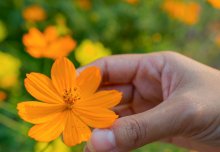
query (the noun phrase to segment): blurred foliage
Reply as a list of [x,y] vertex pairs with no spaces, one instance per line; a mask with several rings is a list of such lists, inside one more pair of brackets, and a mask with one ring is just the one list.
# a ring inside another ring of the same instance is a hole
[[[220,67],[220,53],[219,49],[220,45],[220,13],[219,0],[180,0],[178,5],[174,0],[89,0],[0,0],[0,67],[0,151],[15,152],[28,152],[32,151],[41,152],[48,152],[53,151],[59,147],[61,151],[82,151],[84,144],[74,147],[68,148],[59,141],[55,141],[48,144],[36,142],[27,136],[27,132],[30,125],[22,121],[17,115],[16,104],[21,101],[29,100],[33,99],[25,90],[23,83],[26,73],[33,72],[40,72],[49,75],[53,60],[48,58],[34,58],[28,54],[25,47],[22,42],[23,37],[33,26],[43,32],[48,26],[54,26],[58,29],[60,36],[65,35],[70,35],[77,43],[76,49],[71,52],[68,56],[75,64],[77,67],[88,63],[98,58],[112,54],[137,53],[146,53],[164,50],[175,50],[206,64],[216,67]],[[144,151],[183,152],[184,150],[169,145],[161,144],[152,144],[136,150],[137,152]],[[188,3],[193,3],[193,7],[185,7],[191,5]],[[8,82],[8,86],[1,85]],[[169,7],[165,6],[169,1]]]

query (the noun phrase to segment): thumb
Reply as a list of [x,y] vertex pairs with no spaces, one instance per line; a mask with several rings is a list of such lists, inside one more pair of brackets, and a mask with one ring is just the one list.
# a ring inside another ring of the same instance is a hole
[[[173,102],[165,101],[156,107],[150,110],[137,114],[125,117],[119,118],[110,129],[96,129],[94,130],[90,140],[85,148],[85,152],[122,152],[131,150],[160,139],[171,136],[176,135],[179,131],[180,128],[184,126],[185,122],[190,116],[184,114],[184,112],[188,106],[179,105],[180,102]],[[189,120],[186,122],[189,124]]]

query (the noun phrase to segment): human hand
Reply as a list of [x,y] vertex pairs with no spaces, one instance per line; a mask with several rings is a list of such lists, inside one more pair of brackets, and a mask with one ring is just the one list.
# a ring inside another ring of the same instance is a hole
[[108,152],[125,152],[155,141],[161,140],[192,149],[207,152],[211,151],[215,152],[220,151],[220,71],[214,69],[192,60],[179,54],[171,52],[161,52],[160,53],[133,55],[122,55],[107,57],[94,62],[88,66],[94,65],[100,67],[103,75],[103,81],[101,89],[116,89],[123,92],[123,98],[120,105],[113,109],[118,113],[120,117],[110,129],[95,129],[90,140],[87,144],[85,151]]

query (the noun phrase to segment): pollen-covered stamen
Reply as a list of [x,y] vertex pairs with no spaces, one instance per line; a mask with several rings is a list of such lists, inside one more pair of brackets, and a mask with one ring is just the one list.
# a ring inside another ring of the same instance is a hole
[[71,89],[65,89],[64,92],[63,99],[65,103],[66,103],[68,108],[71,109],[73,107],[74,103],[81,99],[77,90],[78,90],[77,87],[72,88],[74,89],[69,88]]

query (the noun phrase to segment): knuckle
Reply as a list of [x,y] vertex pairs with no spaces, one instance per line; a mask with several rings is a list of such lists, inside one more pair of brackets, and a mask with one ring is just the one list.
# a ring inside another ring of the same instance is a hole
[[178,69],[183,67],[184,63],[182,63],[184,58],[183,55],[180,54],[176,52],[170,51],[165,51],[161,53],[164,63],[166,66],[167,67],[168,67],[173,70],[178,67]]
[[171,57],[179,55],[179,53],[173,51],[167,50],[165,51],[163,51],[162,54],[166,57]]

